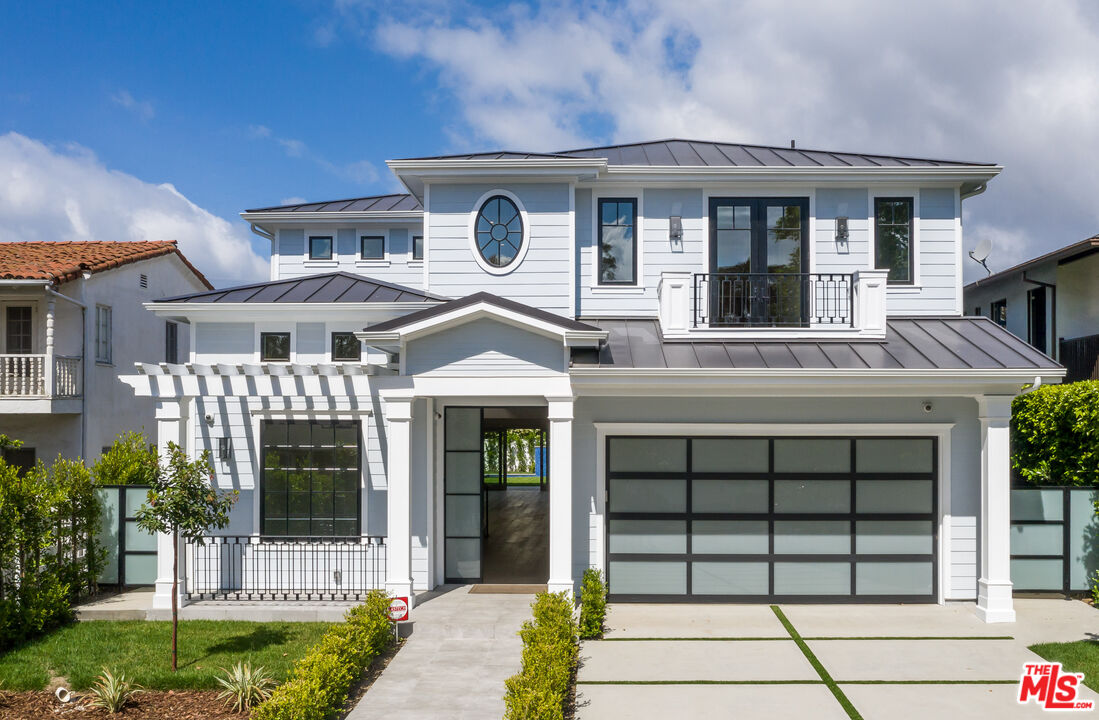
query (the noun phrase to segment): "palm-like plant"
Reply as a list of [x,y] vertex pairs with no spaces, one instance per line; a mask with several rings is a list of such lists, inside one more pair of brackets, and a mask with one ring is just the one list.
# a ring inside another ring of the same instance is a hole
[[143,690],[140,686],[128,681],[124,673],[115,676],[105,667],[90,691],[92,698],[87,705],[102,708],[111,714],[117,713],[133,701],[134,697]]
[[230,669],[220,668],[225,675],[215,678],[225,689],[218,695],[219,699],[223,699],[234,711],[239,713],[248,710],[269,698],[276,684],[262,666],[254,669],[250,663],[238,662]]

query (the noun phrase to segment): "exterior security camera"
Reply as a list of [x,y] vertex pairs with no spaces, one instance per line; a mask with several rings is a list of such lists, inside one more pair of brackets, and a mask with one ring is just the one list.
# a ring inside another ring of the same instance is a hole
[[933,409],[933,405],[930,401],[926,401],[922,403],[922,407],[925,413],[931,413]]

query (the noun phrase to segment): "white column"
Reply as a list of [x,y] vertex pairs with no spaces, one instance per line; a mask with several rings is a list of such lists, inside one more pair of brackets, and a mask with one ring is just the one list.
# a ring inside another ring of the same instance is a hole
[[1010,574],[1010,454],[1009,429],[1012,396],[979,396],[978,400],[981,431],[981,497],[980,542],[981,564],[978,585],[977,616],[986,622],[1015,622],[1012,598],[1012,586]]
[[572,453],[572,427],[574,398],[547,398],[548,403],[550,471],[549,488],[549,570],[548,591],[553,592],[566,591],[572,595],[574,588],[572,546],[573,534],[572,481],[573,462]]
[[44,387],[46,396],[51,398],[54,394],[55,372],[54,358],[55,354],[55,314],[56,302],[51,295],[47,301],[46,308],[45,331],[45,355],[43,371],[44,375]]
[[414,604],[411,574],[411,504],[410,489],[411,423],[413,412],[413,398],[385,398],[388,449],[387,468],[387,526],[386,591],[392,596],[408,597],[410,609]]
[[[166,465],[168,458],[168,442],[174,443],[182,448],[186,449],[187,417],[188,403],[186,399],[158,400],[155,413],[158,451],[162,465]],[[171,610],[173,557],[172,550],[172,535],[162,533],[157,535],[157,576],[152,606],[155,609]],[[179,588],[181,595],[185,586],[185,547],[181,540],[179,548]],[[179,604],[183,605],[182,597]]]

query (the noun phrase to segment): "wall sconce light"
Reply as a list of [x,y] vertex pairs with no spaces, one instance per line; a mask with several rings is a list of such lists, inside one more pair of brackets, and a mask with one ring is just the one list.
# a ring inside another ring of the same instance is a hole
[[683,236],[682,217],[674,215],[669,217],[669,240],[673,251],[682,251],[683,248],[682,243]]
[[212,427],[214,424],[214,419],[212,415],[213,414],[206,414],[204,418],[205,421],[208,426]]
[[232,445],[230,437],[222,437],[218,439],[218,456],[220,460],[226,461],[230,459],[232,452]]
[[835,220],[836,237],[836,241],[842,243],[846,243],[849,237],[848,218],[847,216],[837,216]]

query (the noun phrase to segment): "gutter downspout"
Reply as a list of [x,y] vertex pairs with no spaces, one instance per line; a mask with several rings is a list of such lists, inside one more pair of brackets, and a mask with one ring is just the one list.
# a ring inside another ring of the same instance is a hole
[[960,194],[960,199],[963,200],[979,195],[985,192],[987,188],[987,182],[978,184],[973,190],[971,190],[968,192]]
[[1021,396],[1032,392],[1038,389],[1042,386],[1042,381],[1041,376],[1035,376],[1034,382],[1029,385],[1024,387],[1022,391],[1018,394]]
[[274,239],[274,234],[267,230],[259,226],[255,223],[250,223],[250,231],[254,234],[270,241]]
[[1057,309],[1057,285],[1054,283],[1049,283],[1028,278],[1025,269],[1022,273],[1022,280],[1026,283],[1031,283],[1038,286],[1051,289],[1051,343],[1053,352],[1049,354],[1054,360],[1058,360],[1059,352],[1059,343],[1057,337],[1056,313]]

